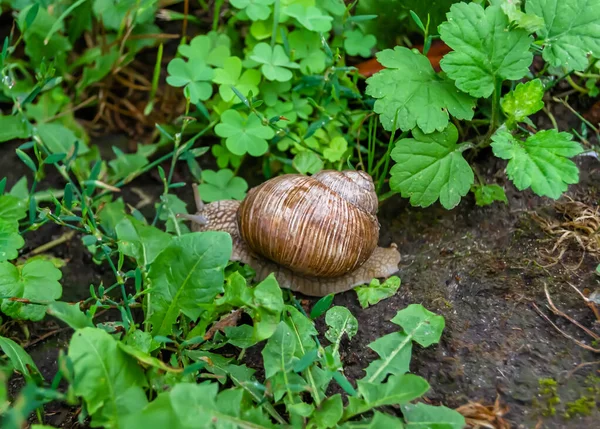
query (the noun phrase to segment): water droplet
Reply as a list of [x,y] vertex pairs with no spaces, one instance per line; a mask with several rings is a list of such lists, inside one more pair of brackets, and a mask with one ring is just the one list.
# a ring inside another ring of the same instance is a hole
[[9,76],[7,75],[3,77],[2,81],[3,85],[7,86],[10,90],[11,89],[14,87],[15,83],[13,79]]

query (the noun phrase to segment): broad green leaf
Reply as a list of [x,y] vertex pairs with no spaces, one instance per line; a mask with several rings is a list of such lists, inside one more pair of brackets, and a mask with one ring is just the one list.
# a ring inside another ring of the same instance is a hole
[[24,201],[16,196],[12,195],[0,195],[0,220],[8,222],[11,221],[19,221],[27,216],[27,201]]
[[295,338],[288,325],[284,321],[280,322],[272,336],[270,337],[261,353],[263,357],[266,378],[270,378],[279,372],[287,373],[292,370],[294,354],[297,346]]
[[4,263],[6,261],[16,259],[18,256],[18,250],[24,246],[25,242],[23,238],[19,233],[19,223],[15,220],[8,220],[0,219],[0,263]]
[[259,43],[254,48],[250,57],[250,59],[260,64],[261,64],[261,71],[268,80],[284,82],[291,80],[293,76],[291,69],[298,69],[300,66],[289,59],[281,45],[276,45],[273,47],[266,43]]
[[111,180],[115,182],[123,179],[127,182],[128,177],[142,170],[149,162],[146,156],[139,151],[139,148],[137,153],[130,153],[126,154],[116,147],[113,146],[113,152],[117,155],[115,159],[108,161],[109,165],[112,170]]
[[334,346],[334,350],[338,350],[341,341],[344,334],[346,334],[349,341],[355,336],[358,331],[358,321],[346,307],[335,306],[327,311],[325,318],[326,323],[329,328],[324,335]]
[[271,274],[253,289],[253,301],[251,306],[253,310],[251,315],[254,320],[254,338],[257,342],[267,338],[271,337],[278,327],[278,324],[281,318],[281,314],[285,307],[284,304],[282,292],[273,274]]
[[176,231],[175,222],[178,224],[180,232],[184,234],[189,232],[189,228],[185,224],[183,218],[173,218],[178,214],[187,214],[187,204],[176,196],[172,194],[167,194],[159,219],[166,222],[166,231],[172,233]]
[[[45,303],[49,303],[59,298],[62,294],[62,287],[58,281],[62,276],[61,271],[48,261],[38,259],[29,260],[23,265],[16,266],[7,262],[0,262],[0,296],[5,296]],[[29,304],[25,302],[12,301],[4,299],[1,305],[1,311],[12,318],[37,321],[43,319],[47,309],[47,305]]]
[[324,158],[333,163],[334,162],[340,161],[346,152],[348,147],[348,144],[346,140],[343,136],[336,136],[329,142],[329,146],[323,150],[323,154]]
[[438,343],[445,326],[445,321],[443,317],[432,312],[426,309],[420,304],[412,304],[402,310],[398,311],[396,315],[391,321],[396,324],[402,327],[404,331],[412,337],[412,339],[423,347],[427,347],[434,343]]
[[537,15],[543,19],[544,26],[537,31],[538,38],[544,42],[543,58],[553,66],[562,66],[569,70],[584,71],[588,66],[587,56],[600,57],[600,0],[528,0],[525,5],[526,12]]
[[171,236],[155,227],[145,224],[130,216],[126,216],[116,225],[115,230],[118,241],[119,250],[126,255],[135,258],[138,263],[142,268],[152,263],[161,252],[170,244]]
[[382,336],[367,346],[376,352],[381,358],[371,362],[365,370],[366,374],[365,380],[371,383],[381,382],[388,374],[399,375],[404,374],[408,372],[411,358],[412,348],[412,338],[407,334],[400,332],[395,332]]
[[544,26],[544,22],[542,18],[532,13],[526,13],[521,10],[521,0],[501,0],[499,3],[502,9],[509,19],[511,23],[513,23],[519,27],[524,29],[530,33],[536,32]]
[[407,48],[396,46],[394,50],[388,49],[377,53],[377,60],[386,68],[367,79],[366,94],[375,98],[374,111],[379,114],[382,125],[387,131],[392,131],[395,123],[396,129],[409,130],[418,126],[424,133],[446,130],[450,114],[458,119],[472,119],[475,100],[468,95],[458,90],[453,82],[449,79],[436,74],[426,56],[412,51]]
[[520,191],[531,187],[532,191],[538,195],[558,199],[567,189],[569,184],[578,183],[579,177],[578,167],[569,158],[580,154],[583,150],[579,143],[572,141],[573,136],[569,133],[557,131],[553,129],[541,131],[529,137],[524,141],[518,140],[508,131],[501,129],[492,136],[492,146],[494,154],[500,158],[509,160],[505,173]]
[[[27,176],[22,176],[17,182],[10,190],[9,195],[13,196],[24,202],[22,208],[22,212],[25,213],[26,205],[25,203],[29,200],[29,192],[28,181]],[[2,206],[2,198],[0,195],[0,206]]]
[[124,352],[138,361],[143,365],[153,367],[159,369],[163,371],[175,373],[180,373],[184,370],[181,368],[175,368],[171,367],[159,359],[150,355],[146,352],[134,346],[119,341],[117,344],[120,349]]
[[323,162],[319,156],[315,153],[309,150],[305,150],[307,151],[302,151],[295,155],[293,159],[292,164],[296,170],[302,174],[314,174],[321,170],[324,166]]
[[224,277],[223,270],[231,256],[232,242],[228,233],[210,231],[185,234],[180,237],[175,237],[167,248],[158,255],[150,267],[148,275],[151,288],[149,293],[150,307],[149,321],[152,325],[152,335],[167,335],[171,333],[173,325],[181,312],[194,321],[198,318],[204,306],[210,305],[217,294],[222,293]]
[[394,295],[395,295],[400,286],[401,282],[400,278],[396,276],[393,276],[385,280],[382,285],[378,279],[373,279],[369,285],[355,288],[361,308],[366,308]]
[[217,68],[214,72],[213,82],[219,84],[219,92],[223,100],[227,102],[234,100],[236,96],[230,86],[234,87],[244,96],[249,97],[251,92],[255,96],[259,94],[258,84],[262,81],[260,71],[252,69],[246,70],[242,73],[242,62],[240,58],[236,57],[229,57],[224,62],[223,68]]
[[[77,138],[73,131],[58,123],[45,123],[37,125],[37,131],[41,139],[51,153],[55,154],[64,153],[70,156],[74,149]],[[78,151],[78,155],[83,155],[89,151],[89,150],[83,141],[79,140]]]
[[122,220],[125,215],[125,205],[122,199],[120,197],[118,200],[110,202],[104,205],[98,213],[100,224],[108,236],[116,238],[116,227],[118,223]]
[[270,7],[274,2],[276,0],[230,0],[231,5],[237,8],[245,11],[248,16],[252,21],[265,20],[270,16],[272,7]]
[[441,59],[440,66],[455,82],[457,87],[475,97],[489,97],[493,92],[496,84],[504,80],[519,80],[528,73],[533,57],[529,47],[533,40],[526,30],[518,28],[510,28],[508,19],[499,5],[488,6],[485,10],[479,4],[462,2],[452,5],[448,14],[448,20],[440,25],[439,29],[442,40],[453,49]]
[[143,389],[147,383],[143,371],[134,358],[123,352],[118,346],[118,341],[109,334],[101,329],[88,327],[75,331],[69,346],[68,355],[74,366],[74,375],[73,386],[75,394],[82,397],[85,401],[88,413],[93,416],[93,426],[120,427],[120,421],[125,415],[143,408],[147,402]]
[[474,185],[472,188],[473,193],[474,193],[477,206],[485,206],[490,205],[496,201],[505,202],[503,203],[508,204],[508,201],[504,189],[500,186],[496,184],[490,185]]
[[420,397],[429,390],[429,384],[421,377],[411,374],[405,374],[391,376],[386,383],[372,383],[361,380],[357,381],[358,390],[363,398],[349,397],[349,403],[344,413],[345,419],[384,405],[402,405]]
[[298,20],[299,23],[310,31],[319,32],[327,32],[331,30],[333,18],[322,12],[318,7],[312,6],[305,6],[299,3],[295,3],[285,9],[285,14]]
[[56,301],[49,304],[47,308],[47,314],[56,318],[62,321],[74,329],[81,329],[87,327],[92,327],[94,326],[91,318],[82,312],[78,303],[72,304],[60,301]]
[[391,157],[396,163],[391,170],[390,187],[405,198],[410,198],[410,202],[413,206],[428,207],[439,199],[443,207],[451,209],[458,205],[462,197],[467,194],[474,180],[473,171],[462,155],[462,151],[468,147],[457,145],[458,131],[452,123],[442,132],[435,132],[431,134],[425,134],[418,129],[413,130],[413,138],[403,139],[398,141],[391,153]]
[[444,427],[444,429],[463,429],[465,426],[465,418],[459,412],[443,406],[434,406],[422,403],[408,404],[401,406],[402,412],[407,424],[407,429],[428,429],[434,427]]
[[226,145],[228,150],[232,153],[239,156],[244,155],[247,153],[253,156],[260,156],[266,153],[268,149],[268,145],[267,140],[272,138],[275,134],[273,130],[267,126],[263,125],[259,117],[253,113],[246,117],[234,110],[227,110],[221,116],[221,122],[215,126],[216,135],[226,138]]
[[211,81],[214,75],[213,69],[209,67],[201,60],[197,58],[190,58],[187,62],[181,58],[175,58],[168,63],[167,70],[169,74],[166,79],[167,83],[174,87],[184,87],[184,93],[194,105],[201,101],[208,100],[212,95],[212,88]]
[[248,185],[246,181],[240,177],[235,177],[233,171],[226,169],[222,169],[217,172],[206,169],[202,171],[202,177],[203,183],[199,185],[199,191],[201,196],[204,201],[209,202],[232,199],[241,200],[245,198]]
[[361,30],[356,29],[354,30],[349,30],[344,32],[344,48],[349,55],[357,56],[358,55],[367,58],[371,57],[371,52],[377,43],[376,37],[370,34],[365,35]]
[[331,428],[336,426],[343,414],[343,405],[341,396],[339,393],[329,397],[323,401],[313,414],[311,420],[319,428]]
[[43,378],[36,365],[30,356],[22,347],[12,340],[8,338],[0,336],[0,348],[6,355],[11,363],[13,368],[24,376],[27,381],[31,381],[38,382],[44,379]]
[[524,119],[540,110],[545,106],[542,100],[544,93],[543,85],[539,79],[535,79],[526,83],[519,83],[514,90],[505,95],[501,101],[502,109],[509,119],[509,122],[514,123],[523,121]]
[[23,139],[29,137],[30,135],[25,124],[20,117],[16,116],[8,116],[0,115],[0,143],[8,141],[15,139]]
[[173,407],[170,396],[171,392],[160,392],[155,399],[140,410],[125,416],[122,421],[122,427],[129,429],[152,429],[156,428],[183,429],[191,429],[192,427],[184,425],[175,413]]

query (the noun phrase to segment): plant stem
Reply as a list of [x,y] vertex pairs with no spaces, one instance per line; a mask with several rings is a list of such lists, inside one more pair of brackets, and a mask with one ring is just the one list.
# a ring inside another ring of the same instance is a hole
[[279,14],[280,2],[279,0],[275,0],[274,6],[273,17],[273,26],[271,38],[271,46],[272,48],[276,45],[277,32],[279,21]]

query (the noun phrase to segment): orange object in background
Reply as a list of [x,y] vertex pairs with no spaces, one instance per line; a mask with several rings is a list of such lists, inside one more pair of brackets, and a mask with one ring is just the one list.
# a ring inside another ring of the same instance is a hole
[[[427,56],[436,72],[440,72],[440,62],[444,55],[451,51],[451,48],[442,41],[437,40],[432,43],[427,55]],[[378,62],[376,58],[372,58],[357,65],[359,74],[365,77],[369,77],[381,70],[385,68]],[[423,45],[415,45],[414,47],[420,51],[418,52],[423,52]]]

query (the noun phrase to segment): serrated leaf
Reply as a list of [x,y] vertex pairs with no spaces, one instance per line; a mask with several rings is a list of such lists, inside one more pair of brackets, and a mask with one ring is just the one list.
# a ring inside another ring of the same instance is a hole
[[488,6],[485,10],[478,3],[454,3],[447,15],[448,19],[439,26],[441,39],[453,49],[441,59],[440,66],[455,82],[457,87],[475,97],[487,97],[491,95],[497,82],[503,80],[517,80],[526,75],[533,59],[529,47],[533,40],[526,30],[518,28],[509,28],[509,21],[499,5]]
[[412,304],[402,310],[398,311],[396,315],[391,321],[396,324],[402,327],[406,333],[410,335],[412,339],[423,347],[427,347],[434,343],[438,343],[440,339],[445,326],[445,321],[443,317],[432,312],[426,309],[420,304]]
[[148,275],[151,286],[150,298],[151,302],[151,312],[148,318],[152,326],[152,335],[167,335],[171,333],[172,327],[181,312],[193,320],[197,319],[202,310],[202,306],[210,304],[218,293],[222,293],[224,276],[223,270],[231,255],[232,243],[229,233],[209,231],[185,234],[180,237],[175,237],[168,247],[161,252],[150,266]]
[[559,132],[553,129],[541,131],[529,137],[524,141],[518,140],[507,131],[501,129],[492,136],[492,146],[494,154],[500,158],[509,160],[505,173],[520,191],[531,187],[532,191],[538,195],[558,199],[567,189],[569,184],[576,184],[579,180],[579,172],[577,166],[568,158],[573,157],[583,152],[583,149],[579,143],[572,141],[573,136],[565,132]]
[[491,185],[477,185],[472,187],[472,191],[474,192],[476,203],[477,206],[485,206],[493,204],[496,201],[503,202],[508,205],[508,201],[504,189],[500,186],[496,184]]
[[401,281],[399,277],[393,276],[385,280],[382,285],[378,279],[373,279],[369,285],[355,288],[361,308],[367,308],[385,299],[395,295],[400,286]]
[[584,71],[588,66],[588,56],[600,57],[600,0],[528,0],[525,5],[526,12],[537,15],[543,19],[544,24],[542,28],[537,31],[538,36],[544,43],[543,58],[554,67],[563,66],[568,70]]
[[467,194],[474,180],[473,171],[462,155],[462,147],[456,144],[458,137],[458,131],[452,123],[442,132],[435,132],[431,134],[425,134],[418,129],[413,130],[414,138],[398,140],[390,156],[396,163],[391,170],[390,187],[405,198],[410,198],[410,202],[413,206],[428,207],[439,199],[443,207],[451,209],[458,205],[462,197]]
[[[29,260],[23,265],[16,266],[7,262],[0,262],[0,295],[38,302],[49,302],[58,299],[62,294],[62,288],[59,281],[63,274],[50,261],[38,260]],[[47,305],[32,304],[4,299],[1,305],[1,310],[7,315],[16,319],[39,321],[43,318],[47,309]]]
[[85,401],[88,413],[92,416],[94,426],[100,426],[119,427],[121,419],[127,414],[142,409],[147,403],[143,388],[147,383],[142,370],[135,359],[125,353],[118,347],[117,340],[106,332],[98,328],[83,328],[74,332],[69,347],[68,355],[74,366],[74,375],[73,386],[75,394],[82,397]]
[[407,429],[427,429],[441,427],[445,429],[463,429],[465,426],[465,418],[459,412],[443,406],[435,406],[422,403],[401,405],[402,413],[407,423]]
[[161,252],[170,244],[171,236],[155,227],[143,223],[132,217],[127,216],[116,225],[115,230],[118,241],[119,250],[125,255],[133,257],[142,268],[152,263]]
[[280,322],[272,336],[270,337],[261,354],[263,356],[265,372],[265,377],[269,378],[280,372],[286,373],[293,370],[293,360],[297,344],[295,338],[288,325],[284,321]]
[[542,83],[539,79],[535,79],[526,83],[519,83],[514,90],[505,95],[501,101],[501,105],[502,109],[509,119],[509,122],[521,122],[530,115],[535,113],[543,108],[544,104],[542,100],[544,93],[544,89]]
[[413,52],[407,48],[397,46],[394,50],[388,49],[377,53],[377,60],[386,68],[367,79],[367,85],[366,94],[375,98],[374,111],[379,114],[381,122],[386,130],[392,131],[395,122],[397,128],[404,130],[410,130],[417,126],[424,132],[442,131],[447,127],[450,114],[458,119],[465,119],[469,120],[473,117],[474,99],[457,89],[452,81],[436,74],[427,58],[422,54]]
[[29,354],[19,345],[11,339],[0,336],[0,349],[5,353],[15,370],[22,374],[27,381],[31,381],[38,382],[44,379],[43,378],[39,370]]

